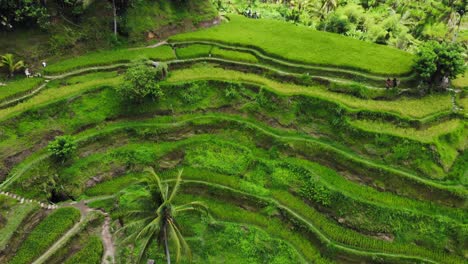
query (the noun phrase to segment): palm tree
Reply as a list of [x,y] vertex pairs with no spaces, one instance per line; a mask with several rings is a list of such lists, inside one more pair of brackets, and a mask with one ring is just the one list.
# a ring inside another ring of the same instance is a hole
[[24,62],[21,60],[15,63],[13,56],[13,54],[6,54],[0,57],[0,67],[8,67],[9,77],[11,77],[15,74],[13,73],[24,67]]
[[322,3],[320,10],[319,8],[320,17],[323,18],[328,14],[333,11],[337,8],[339,4],[339,0],[324,0]]
[[186,254],[191,260],[191,252],[189,247],[182,235],[175,219],[180,213],[191,211],[207,212],[207,208],[203,203],[196,201],[177,206],[173,204],[173,200],[180,186],[181,180],[182,170],[178,173],[171,191],[169,189],[168,181],[162,181],[152,168],[148,168],[144,171],[148,173],[142,182],[150,194],[150,199],[144,199],[142,209],[135,210],[127,212],[126,215],[132,218],[136,217],[137,219],[120,229],[119,232],[128,232],[131,234],[122,242],[125,244],[140,241],[144,243],[138,257],[136,263],[140,263],[142,258],[149,248],[152,241],[156,240],[160,246],[164,246],[167,263],[171,264],[169,245],[170,240],[175,247],[176,255],[176,262],[179,262],[181,253],[182,252]]

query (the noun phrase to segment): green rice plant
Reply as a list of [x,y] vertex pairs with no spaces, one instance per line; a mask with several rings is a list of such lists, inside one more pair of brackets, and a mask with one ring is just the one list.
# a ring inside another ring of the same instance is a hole
[[123,79],[122,76],[115,77],[106,79],[96,79],[88,82],[75,84],[73,85],[62,87],[55,87],[47,89],[36,96],[28,100],[23,103],[4,109],[0,109],[0,120],[22,113],[32,108],[36,108],[56,102],[63,99],[67,97],[78,95],[84,92],[97,89],[101,87],[117,85],[121,84]]
[[362,119],[357,120],[351,120],[349,121],[352,126],[362,129],[366,131],[370,131],[374,133],[381,133],[393,135],[400,137],[407,138],[426,143],[432,143],[436,141],[440,136],[444,135],[463,129],[465,125],[464,122],[459,119],[453,119],[441,122],[432,126],[425,128],[418,129],[411,127],[400,127],[391,123],[368,120]]
[[79,220],[80,216],[80,212],[78,209],[70,207],[66,207],[64,208],[59,208],[53,212],[36,226],[19,247],[19,248],[14,257],[11,259],[10,264],[31,263],[34,259],[38,257]]
[[193,32],[185,33],[173,36],[170,40],[179,41],[205,40],[257,48],[273,56],[296,62],[302,63],[354,69],[379,74],[387,74],[398,75],[410,73],[413,62],[413,55],[393,48],[365,42],[335,34],[312,30],[306,27],[295,25],[281,21],[266,19],[252,20],[239,15],[229,15],[229,21],[219,26]]
[[123,49],[103,51],[89,53],[85,55],[60,61],[54,63],[50,63],[44,70],[44,74],[58,74],[86,67],[98,66],[136,61],[147,60],[151,59],[154,60],[160,60],[165,61],[175,59],[173,51],[171,47],[167,45],[164,45],[154,48]]
[[[40,208],[37,204],[25,203],[23,204],[17,204],[10,208],[9,209],[5,216],[7,221],[5,225],[0,228],[0,251],[4,249],[8,242],[15,233],[26,218],[34,212]],[[3,201],[0,201],[1,205]]]
[[338,93],[329,92],[325,86],[304,86],[287,83],[281,83],[255,74],[242,72],[233,70],[226,70],[218,67],[208,66],[198,66],[186,69],[172,71],[171,75],[168,79],[168,83],[176,83],[205,80],[218,80],[247,83],[251,83],[264,86],[264,88],[281,95],[293,96],[294,95],[301,95],[310,96],[325,101],[337,104],[338,103],[353,111],[365,110],[380,113],[385,112],[409,118],[424,118],[444,112],[450,112],[452,107],[449,94],[438,94],[422,97],[424,98],[402,98],[398,100],[390,101],[379,101],[367,99],[360,99],[349,95]]
[[136,174],[127,174],[129,175],[120,176],[96,185],[90,188],[87,188],[85,192],[86,195],[91,196],[110,195],[116,193],[120,190],[134,182],[138,180],[138,175]]
[[6,86],[0,86],[0,102],[8,99],[13,97],[22,95],[38,87],[44,80],[41,78],[20,78],[22,79],[17,79],[10,81],[6,83]]
[[65,264],[87,263],[88,264],[97,264],[101,263],[101,257],[103,253],[103,245],[100,237],[96,236],[90,236],[83,248],[80,249],[80,250],[65,261]]
[[258,59],[253,55],[249,53],[226,49],[221,48],[216,46],[215,45],[211,51],[211,54],[215,57],[219,57],[224,59],[238,61],[243,61],[253,63],[257,63]]
[[213,46],[201,44],[193,44],[195,45],[191,45],[182,47],[177,47],[175,50],[178,59],[186,59],[202,57],[208,57]]

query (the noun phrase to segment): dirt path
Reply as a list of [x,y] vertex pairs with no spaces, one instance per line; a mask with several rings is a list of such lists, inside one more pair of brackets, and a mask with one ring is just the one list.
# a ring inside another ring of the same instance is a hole
[[104,213],[105,217],[104,222],[102,226],[101,236],[104,248],[102,263],[109,264],[114,264],[115,254],[115,248],[112,239],[112,235],[110,231],[110,225],[111,219],[107,213],[96,210],[89,207],[87,203],[92,201],[110,198],[111,196],[104,196],[87,200],[83,200],[79,202],[73,202],[67,203],[61,206],[68,206],[76,208],[80,211],[81,217],[79,221],[70,229],[45,252],[37,259],[32,264],[38,264],[47,263],[46,261],[58,250],[67,244],[67,242],[80,232],[85,228],[87,223],[90,219],[89,214],[92,212],[99,212]]
[[110,226],[111,218],[106,214],[105,220],[103,225],[102,228],[101,235],[104,247],[104,252],[103,254],[101,263],[104,264],[114,264],[115,262],[115,248],[112,240],[112,236],[110,230]]

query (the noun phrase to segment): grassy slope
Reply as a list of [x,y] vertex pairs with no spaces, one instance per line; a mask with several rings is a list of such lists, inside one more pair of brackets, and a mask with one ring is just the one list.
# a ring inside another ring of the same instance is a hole
[[404,74],[411,71],[412,61],[412,55],[396,49],[364,42],[334,34],[312,30],[308,28],[279,21],[265,19],[255,20],[235,15],[230,15],[230,22],[211,28],[194,32],[182,34],[169,38],[176,41],[195,40],[211,40],[233,44],[255,46],[270,54],[290,60],[304,63],[353,68],[379,74]]
[[5,83],[8,85],[4,86],[0,86],[0,101],[1,101],[15,95],[20,94],[37,87],[44,80],[41,78],[21,78],[23,79],[18,79]]
[[23,243],[22,243],[13,259],[8,263],[12,264],[30,263],[51,245],[76,222],[77,222],[80,216],[79,210],[69,207],[67,208],[62,208],[55,211],[45,219],[31,232]]
[[47,74],[54,74],[61,73],[80,68],[108,64],[152,59],[159,60],[169,60],[175,58],[172,49],[168,46],[160,46],[160,47],[148,49],[124,49],[95,52],[90,53],[83,56],[68,59],[51,64],[47,66],[44,71]]
[[[13,206],[8,208],[6,215],[7,221],[5,225],[0,230],[0,251],[4,249],[7,244],[9,240],[15,233],[15,232],[21,224],[24,219],[31,213],[40,207],[36,204],[27,203],[23,204],[17,203],[14,199],[15,204]],[[13,200],[9,198],[4,198],[7,199]],[[5,202],[3,199],[1,202]],[[2,206],[6,206],[3,203]]]
[[181,82],[197,80],[220,80],[257,83],[263,85],[272,90],[281,94],[290,95],[296,95],[300,94],[314,96],[329,101],[338,102],[355,109],[365,109],[380,112],[385,111],[408,117],[417,118],[423,118],[441,112],[451,110],[451,104],[450,97],[448,94],[433,95],[418,99],[410,98],[405,98],[394,101],[381,101],[361,99],[349,95],[329,92],[322,86],[310,87],[286,83],[281,83],[258,75],[231,70],[226,70],[216,67],[206,66],[178,70],[172,72],[168,80],[170,82]]
[[464,122],[458,119],[454,119],[452,120],[448,120],[427,128],[422,129],[418,129],[410,127],[407,128],[396,126],[390,123],[386,123],[367,120],[355,120],[351,121],[351,124],[356,127],[367,131],[371,131],[377,133],[386,133],[427,143],[433,143],[437,138],[441,136],[455,131],[464,128]]

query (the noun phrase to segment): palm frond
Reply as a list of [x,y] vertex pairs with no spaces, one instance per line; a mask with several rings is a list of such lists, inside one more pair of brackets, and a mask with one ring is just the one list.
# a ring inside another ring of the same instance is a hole
[[149,167],[145,169],[145,172],[149,172],[148,173],[150,176],[145,179],[147,179],[149,184],[156,184],[161,194],[162,200],[165,201],[167,200],[167,195],[168,191],[167,190],[167,185],[165,189],[164,186],[160,178],[156,173],[152,167]]
[[177,233],[176,228],[174,224],[170,219],[168,222],[168,225],[170,233],[170,237],[175,245],[176,255],[176,262],[177,264],[180,260],[181,250],[181,242]]
[[189,259],[191,262],[192,256],[191,251],[189,246],[185,240],[175,222],[171,221],[171,225],[175,232],[178,238],[179,243],[182,245],[182,249]]
[[153,234],[153,236],[149,236],[144,240],[143,245],[141,249],[139,254],[138,255],[136,262],[137,264],[140,263],[145,253],[147,252],[151,242],[153,240],[154,236]]
[[179,170],[175,183],[170,196],[169,197],[167,201],[168,202],[170,203],[177,193],[180,187],[182,172],[183,174],[183,169],[181,170]]
[[208,214],[208,206],[202,202],[198,201],[194,201],[183,205],[177,206],[174,207],[174,213],[177,213],[185,211],[199,211],[199,212]]
[[145,237],[154,235],[154,234],[158,233],[161,227],[160,225],[161,217],[162,216],[159,216],[155,218],[143,228],[140,231],[136,237],[137,241],[138,240]]

